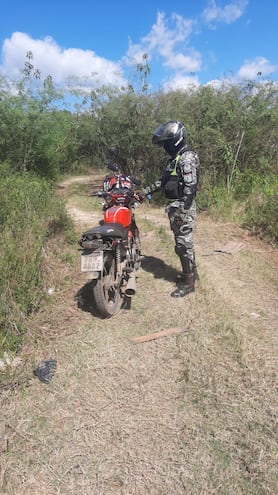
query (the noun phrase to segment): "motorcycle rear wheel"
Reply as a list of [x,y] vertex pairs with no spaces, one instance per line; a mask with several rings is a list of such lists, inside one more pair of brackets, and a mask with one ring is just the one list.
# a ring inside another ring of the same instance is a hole
[[122,300],[119,284],[116,284],[116,262],[114,258],[111,253],[104,253],[104,261],[103,270],[98,281],[97,279],[93,288],[93,293],[96,307],[101,316],[107,318],[111,317],[117,313],[120,309]]

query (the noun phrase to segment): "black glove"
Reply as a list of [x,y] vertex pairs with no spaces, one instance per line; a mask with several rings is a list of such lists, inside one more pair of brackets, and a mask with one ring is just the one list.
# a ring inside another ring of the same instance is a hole
[[55,360],[47,360],[49,361],[44,361],[40,362],[38,366],[34,371],[34,375],[38,377],[41,382],[45,383],[49,383],[51,380],[56,369],[57,365],[57,361]]

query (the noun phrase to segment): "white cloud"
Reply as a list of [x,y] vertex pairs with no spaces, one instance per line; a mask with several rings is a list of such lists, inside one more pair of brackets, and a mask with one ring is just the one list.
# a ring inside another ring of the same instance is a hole
[[34,39],[25,33],[19,32],[14,32],[10,38],[5,40],[3,46],[3,62],[0,68],[0,71],[11,79],[19,77],[26,61],[26,52],[32,52],[33,56],[32,63],[35,69],[39,69],[43,78],[50,74],[56,83],[63,83],[69,78],[73,76],[77,78],[84,79],[83,85],[94,86],[102,84],[123,85],[125,81],[122,76],[120,64],[112,62],[98,56],[92,50],[83,50],[74,48],[66,49],[61,48],[51,37],[47,37],[41,40]]
[[[130,39],[129,41],[129,47],[127,53],[127,54],[124,58],[124,63],[129,66],[129,65],[133,66],[142,63],[143,57],[147,52],[145,47],[139,44],[133,44]],[[150,53],[148,53],[148,57],[150,58]]]
[[248,0],[235,0],[229,3],[223,7],[218,7],[215,0],[210,0],[209,5],[203,12],[203,16],[206,22],[210,23],[213,22],[223,22],[229,24],[235,21],[240,18],[243,14],[248,4]]
[[150,51],[157,50],[159,54],[166,57],[173,52],[176,46],[180,43],[186,43],[192,31],[192,20],[186,19],[179,15],[175,14],[171,15],[171,19],[173,26],[172,30],[169,26],[165,14],[159,12],[157,16],[157,22],[153,25],[149,34],[142,39],[142,43],[147,46]]
[[248,61],[239,69],[238,76],[242,79],[253,79],[260,75],[264,77],[268,76],[274,72],[277,71],[278,67],[270,63],[266,58],[262,57],[256,57],[254,60]]
[[191,54],[185,55],[181,53],[174,54],[169,58],[165,61],[164,65],[172,69],[177,70],[181,70],[185,72],[195,72],[199,70],[201,65],[201,54],[198,52],[193,50],[192,49]]
[[164,82],[163,84],[163,88],[166,92],[168,91],[183,90],[185,91],[189,89],[195,89],[197,88],[201,85],[197,76],[187,76],[180,73],[176,73],[170,80]]
[[142,53],[147,53],[150,60],[160,58],[162,61],[162,65],[175,71],[192,72],[200,70],[202,62],[202,56],[197,50],[190,48],[189,44],[190,36],[193,31],[194,22],[190,19],[186,19],[177,14],[173,14],[168,21],[164,13],[158,12],[156,23],[152,26],[150,31],[146,36],[142,38],[140,44],[134,44],[130,42],[127,54],[127,59],[131,59],[131,63],[142,61]]

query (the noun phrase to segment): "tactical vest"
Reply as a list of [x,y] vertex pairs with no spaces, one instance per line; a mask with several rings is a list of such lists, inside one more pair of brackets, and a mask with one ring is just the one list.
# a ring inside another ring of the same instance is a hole
[[184,183],[181,172],[179,164],[180,158],[180,154],[170,163],[174,162],[174,166],[172,170],[166,170],[163,175],[162,180],[162,185],[166,199],[182,199],[183,197]]

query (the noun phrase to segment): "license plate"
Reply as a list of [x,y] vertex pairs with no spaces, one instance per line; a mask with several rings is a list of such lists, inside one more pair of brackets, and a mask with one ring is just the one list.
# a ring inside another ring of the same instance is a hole
[[82,253],[81,256],[81,272],[85,272],[102,271],[103,267],[103,252],[101,251],[95,251],[89,254]]

